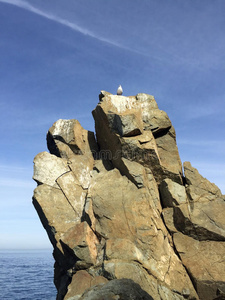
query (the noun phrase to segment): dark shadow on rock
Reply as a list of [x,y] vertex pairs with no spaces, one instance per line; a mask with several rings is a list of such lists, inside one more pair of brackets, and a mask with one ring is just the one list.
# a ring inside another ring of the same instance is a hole
[[141,288],[139,284],[135,283],[133,280],[129,279],[114,279],[105,284],[102,284],[96,285],[89,289],[84,293],[80,299],[81,300],[116,300],[114,299],[123,300],[154,300],[150,295]]

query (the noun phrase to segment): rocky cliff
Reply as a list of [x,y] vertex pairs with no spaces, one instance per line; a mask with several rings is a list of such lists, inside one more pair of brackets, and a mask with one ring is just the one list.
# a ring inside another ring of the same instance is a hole
[[102,91],[99,97],[100,101],[92,113],[95,120],[96,138],[94,133],[83,129],[77,120],[59,120],[48,130],[47,139],[49,152],[42,152],[35,157],[33,178],[39,186],[34,190],[33,203],[54,248],[55,268],[54,282],[58,291],[57,299],[73,300],[128,299],[145,299],[164,300],[199,299],[204,300],[225,299],[225,198],[217,186],[201,176],[189,162],[181,163],[176,143],[175,131],[167,114],[159,109],[153,96],[143,94],[127,97],[115,95]]

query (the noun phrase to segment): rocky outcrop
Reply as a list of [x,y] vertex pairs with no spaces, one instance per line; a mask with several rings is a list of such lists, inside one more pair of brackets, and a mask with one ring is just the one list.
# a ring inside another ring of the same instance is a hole
[[167,114],[159,109],[153,96],[142,94],[130,97],[118,96],[102,91],[100,95],[100,101],[93,112],[95,121],[96,135],[82,128],[78,120],[58,120],[49,130],[47,137],[48,152],[42,152],[34,158],[34,179],[38,185],[34,192],[33,203],[54,248],[53,254],[55,259],[55,274],[54,281],[58,292],[57,299],[73,300],[110,299],[151,299],[158,300],[199,299],[203,300],[224,299],[225,287],[225,220],[224,215],[225,199],[218,188],[200,175],[188,162],[184,163],[184,175],[177,147],[175,131]]

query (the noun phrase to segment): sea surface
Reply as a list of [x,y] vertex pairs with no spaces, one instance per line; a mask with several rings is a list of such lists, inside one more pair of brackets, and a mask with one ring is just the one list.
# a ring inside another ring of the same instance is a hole
[[5,300],[56,300],[56,289],[53,282],[54,270],[53,266],[54,262],[51,250],[0,250],[0,299]]

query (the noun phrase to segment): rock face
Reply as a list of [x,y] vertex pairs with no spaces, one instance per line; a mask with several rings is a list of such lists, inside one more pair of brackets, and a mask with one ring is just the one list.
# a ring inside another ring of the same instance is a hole
[[165,300],[198,299],[204,300],[225,299],[225,198],[217,187],[204,178],[188,162],[184,163],[184,175],[176,143],[175,131],[167,114],[159,109],[153,96],[144,94],[128,97],[114,95],[101,91],[99,103],[93,112],[95,122],[97,142],[94,133],[83,129],[77,120],[59,120],[48,130],[47,143],[50,153],[44,152],[37,155],[34,160],[34,179],[38,185],[34,191],[33,202],[42,223],[54,248],[53,254],[55,259],[55,274],[54,281],[58,292],[56,300],[141,299]]

